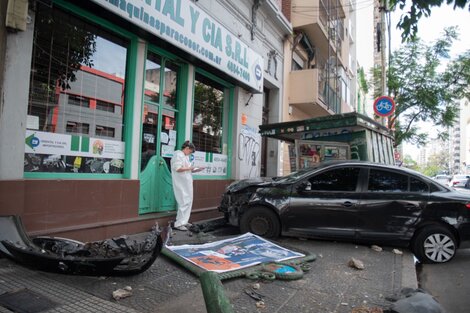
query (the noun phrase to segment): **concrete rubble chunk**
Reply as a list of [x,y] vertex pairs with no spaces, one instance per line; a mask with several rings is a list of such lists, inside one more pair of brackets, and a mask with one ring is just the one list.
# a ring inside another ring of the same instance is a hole
[[113,291],[112,295],[115,300],[118,300],[132,296],[132,288],[129,286],[124,287],[124,288]]
[[353,257],[349,260],[348,265],[348,266],[359,270],[363,270],[365,267],[363,262]]
[[265,308],[265,306],[266,306],[264,301],[260,301],[256,302],[256,307],[259,308]]
[[393,253],[399,255],[403,255],[403,252],[401,250],[397,249],[393,249]]
[[374,245],[373,246],[372,244],[371,249],[375,251],[380,252],[383,250],[380,246]]

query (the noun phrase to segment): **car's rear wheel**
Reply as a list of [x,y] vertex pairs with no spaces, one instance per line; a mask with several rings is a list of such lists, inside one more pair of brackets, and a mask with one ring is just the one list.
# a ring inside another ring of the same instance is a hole
[[435,225],[426,227],[419,231],[419,232],[414,239],[412,245],[412,249],[416,257],[423,263],[444,263],[450,261],[455,255],[457,247],[457,243],[454,235],[449,230],[444,227]]
[[248,232],[267,238],[275,238],[279,236],[281,228],[280,222],[277,215],[271,210],[267,208],[263,207],[254,207],[246,210],[242,216],[240,220],[240,230],[242,234]]

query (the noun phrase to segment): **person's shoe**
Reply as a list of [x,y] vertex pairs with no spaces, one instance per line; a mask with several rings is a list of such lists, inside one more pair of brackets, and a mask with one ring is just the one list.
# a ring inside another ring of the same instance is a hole
[[186,227],[183,225],[177,227],[173,227],[177,230],[184,231],[188,231],[187,227]]
[[188,223],[183,226],[189,227],[192,227],[193,225],[194,224]]

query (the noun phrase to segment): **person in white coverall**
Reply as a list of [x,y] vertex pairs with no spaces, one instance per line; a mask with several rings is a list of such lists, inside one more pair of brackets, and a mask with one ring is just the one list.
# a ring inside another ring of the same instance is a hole
[[196,168],[192,166],[189,160],[189,155],[195,151],[195,146],[189,141],[185,141],[182,146],[181,150],[175,151],[175,152],[171,160],[172,180],[174,193],[177,204],[177,213],[176,220],[174,224],[174,228],[183,231],[187,230],[188,223],[190,216],[193,200],[193,182],[192,173],[203,170],[203,168]]

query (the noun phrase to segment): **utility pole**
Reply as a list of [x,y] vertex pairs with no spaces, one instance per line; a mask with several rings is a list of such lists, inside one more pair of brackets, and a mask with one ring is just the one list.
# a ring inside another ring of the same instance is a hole
[[381,13],[381,34],[380,38],[381,42],[380,41],[381,51],[381,75],[382,73],[381,84],[382,82],[381,89],[382,95],[388,95],[387,84],[387,62],[386,53],[387,49],[386,40],[387,33],[386,29],[386,15],[388,7],[387,3],[388,1],[387,0],[383,0],[383,5],[380,9]]

